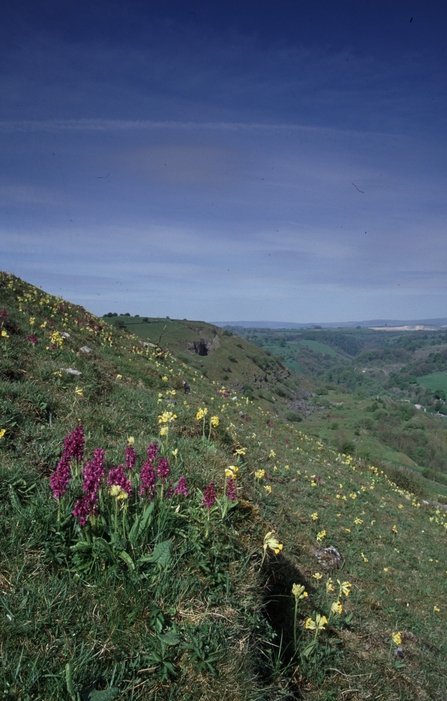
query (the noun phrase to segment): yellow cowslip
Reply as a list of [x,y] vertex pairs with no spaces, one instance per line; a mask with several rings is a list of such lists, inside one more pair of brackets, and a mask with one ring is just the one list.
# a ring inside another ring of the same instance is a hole
[[237,477],[237,473],[240,469],[236,466],[231,466],[233,465],[229,466],[225,469],[225,473],[226,477],[234,479],[238,478]]
[[311,514],[311,519],[314,521],[318,521],[319,517],[318,512],[315,512]]
[[210,422],[211,426],[215,428],[216,427],[219,425],[219,419],[217,415],[211,417]]
[[275,458],[276,456],[276,452],[272,449],[271,449],[268,457],[271,458]]
[[319,532],[316,537],[317,542],[321,543],[323,541],[327,534],[326,530],[323,530]]
[[263,469],[258,469],[254,474],[257,479],[262,479],[265,475],[265,470]]
[[283,548],[283,544],[279,543],[275,535],[275,530],[267,533],[264,538],[264,543],[263,548],[265,553],[269,549],[273,550],[277,555]]
[[0,439],[2,439],[6,432],[6,429],[2,428],[1,430],[0,428]]
[[323,575],[321,573],[317,572],[313,574],[312,577],[318,581],[322,579]]
[[305,591],[305,587],[302,585],[297,584],[293,584],[292,589],[292,593],[295,598],[299,600],[308,597],[308,593]]
[[392,636],[392,641],[397,645],[401,645],[402,641],[402,637],[400,632],[393,632],[391,638]]
[[78,396],[82,397],[83,395],[83,389],[77,386],[75,388],[75,392]]
[[128,493],[122,489],[119,485],[112,485],[110,489],[109,490],[109,494],[117,499],[122,500],[124,500],[128,498]]
[[159,435],[161,436],[165,436],[168,435],[169,429],[167,425],[160,427]]
[[246,450],[248,450],[244,447],[241,447],[234,450],[234,454],[239,455],[237,456],[242,456],[246,455]]
[[326,591],[328,594],[335,591],[335,587],[334,589],[332,578],[329,577],[327,581],[326,582]]
[[317,613],[314,621],[311,617],[307,618],[305,624],[305,628],[310,630],[314,630],[318,632],[325,629],[325,625],[329,622],[326,616],[322,616]]
[[340,582],[340,580],[337,580],[338,585],[339,583],[340,597],[342,593],[343,594],[347,597],[350,595],[351,591],[352,585],[350,582],[346,581]]
[[175,420],[178,417],[172,412],[168,411],[164,411],[161,415],[158,416],[158,423],[169,423]]
[[2,337],[4,338],[8,338],[9,336],[5,329],[2,329],[1,334]]
[[208,410],[205,406],[205,408],[199,408],[196,414],[196,420],[200,420],[204,419],[204,418],[208,412]]
[[127,443],[130,445],[134,445],[135,440],[133,436],[129,436],[127,439]]
[[342,613],[343,609],[342,605],[340,601],[335,601],[337,602],[333,602],[331,606],[331,613],[339,615]]
[[264,489],[266,492],[270,494],[272,491],[272,486],[270,485],[264,485]]

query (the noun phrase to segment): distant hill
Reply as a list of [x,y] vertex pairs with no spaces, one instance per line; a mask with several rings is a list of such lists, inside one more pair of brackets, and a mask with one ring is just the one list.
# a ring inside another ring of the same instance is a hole
[[210,322],[218,327],[236,327],[255,328],[288,329],[313,328],[317,327],[324,328],[348,328],[360,326],[361,327],[383,327],[390,326],[394,327],[411,326],[421,326],[438,327],[447,326],[447,317],[445,318],[407,320],[381,319],[357,321],[322,323],[313,322],[305,323],[293,322],[261,321],[230,321]]

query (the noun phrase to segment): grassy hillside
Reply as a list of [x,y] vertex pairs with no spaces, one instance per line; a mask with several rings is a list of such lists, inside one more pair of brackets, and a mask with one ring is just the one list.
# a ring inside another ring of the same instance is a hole
[[303,417],[303,429],[337,448],[358,456],[411,468],[423,474],[428,480],[426,487],[444,500],[447,464],[447,414],[446,389],[447,348],[445,330],[409,332],[390,332],[365,329],[255,330],[242,328],[241,333],[275,354],[289,367],[294,369],[320,399],[312,398],[312,403],[319,405],[320,410],[309,412]]
[[[445,546],[447,535],[447,513],[427,499],[422,484],[412,474],[396,471],[392,483],[381,467],[340,453],[269,413],[263,404],[208,378],[160,342],[154,346],[4,272],[0,277],[0,485],[3,507],[0,513],[1,674],[0,697],[5,700],[206,699],[263,700],[290,699],[418,699],[444,699],[447,683]],[[259,351],[246,342],[241,350],[254,355]]]

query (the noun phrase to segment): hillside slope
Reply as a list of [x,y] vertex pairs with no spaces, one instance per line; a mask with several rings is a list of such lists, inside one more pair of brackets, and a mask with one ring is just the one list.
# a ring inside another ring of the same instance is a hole
[[6,700],[205,699],[264,700],[289,699],[408,699],[445,701],[447,675],[445,550],[447,525],[446,513],[407,490],[420,485],[403,473],[399,488],[377,467],[337,452],[269,414],[263,406],[203,377],[198,370],[62,300],[53,297],[4,272],[0,276],[0,487],[3,507],[0,513],[1,670],[0,697]]

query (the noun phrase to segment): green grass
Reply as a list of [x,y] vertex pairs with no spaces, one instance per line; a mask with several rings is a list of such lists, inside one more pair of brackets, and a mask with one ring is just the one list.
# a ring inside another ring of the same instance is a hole
[[[45,294],[13,276],[0,275],[0,309],[7,313],[0,323],[2,354],[0,358],[0,495],[0,550],[1,656],[0,697],[6,701],[133,699],[166,699],[252,701],[344,699],[443,700],[447,683],[445,542],[447,527],[446,512],[407,490],[420,485],[397,470],[390,481],[382,465],[341,454],[303,428],[282,422],[282,405],[260,403],[237,392],[228,396],[192,364],[183,362],[168,348],[144,347],[136,336],[114,329],[81,309]],[[61,456],[64,438],[80,422],[85,429],[85,463],[99,446],[105,450],[106,469],[123,463],[127,439],[133,436],[137,462],[131,474],[135,489],[127,500],[118,501],[103,482],[97,518],[81,526],[71,515],[74,501],[82,495],[80,476],[74,476],[67,494],[57,503],[48,484]],[[184,474],[189,496],[163,499],[160,479],[145,529],[132,528],[148,507],[139,493],[138,480],[148,445],[156,440],[168,461],[173,487]],[[225,469],[237,467],[237,502],[224,501]],[[214,479],[219,500],[209,512],[202,504],[204,488]],[[243,351],[263,362],[258,350],[246,342],[232,354],[242,365]],[[167,437],[159,434],[164,412],[175,412]],[[308,627],[318,614],[330,620],[318,635]],[[308,596],[299,601],[296,616],[292,585],[303,585]],[[396,658],[392,633],[401,632],[403,659]],[[332,545],[342,557],[336,564],[323,550]],[[327,406],[330,419],[351,407]],[[351,583],[351,595],[340,594],[338,581]],[[282,548],[268,545],[272,530]],[[209,431],[209,417],[218,416],[220,423]],[[206,407],[205,429],[196,412]],[[330,610],[340,600],[341,613]],[[67,368],[77,369],[82,375],[66,373]],[[183,392],[184,378],[192,390]],[[38,344],[26,339],[33,332]]]
[[447,393],[447,372],[436,372],[424,376],[418,377],[417,381],[420,386],[424,387],[433,391],[442,390]]

